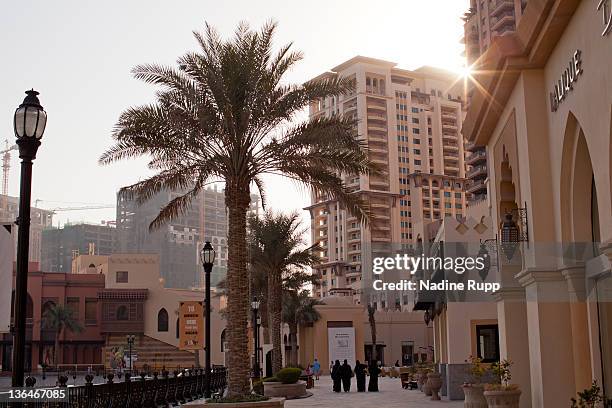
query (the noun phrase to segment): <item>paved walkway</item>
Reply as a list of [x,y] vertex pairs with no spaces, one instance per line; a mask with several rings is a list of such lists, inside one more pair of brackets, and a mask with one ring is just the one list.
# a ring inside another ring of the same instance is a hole
[[354,377],[350,393],[333,393],[332,388],[332,382],[328,375],[315,382],[315,388],[308,390],[314,394],[310,398],[286,401],[285,407],[289,408],[308,407],[332,407],[369,408],[374,407],[397,408],[418,408],[425,407],[432,408],[436,407],[451,408],[464,407],[463,401],[432,401],[419,390],[402,390],[399,378],[379,378],[379,393],[357,393]]

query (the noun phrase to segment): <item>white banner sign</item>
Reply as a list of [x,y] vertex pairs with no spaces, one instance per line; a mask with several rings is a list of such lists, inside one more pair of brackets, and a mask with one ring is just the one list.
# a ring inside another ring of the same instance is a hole
[[356,358],[355,353],[355,331],[354,327],[335,327],[331,328],[328,328],[328,349],[330,361],[334,361],[339,360],[342,365],[345,358],[351,366],[354,367]]
[[8,333],[10,329],[11,293],[12,295],[13,277],[14,247],[14,240],[9,230],[15,226],[0,224],[0,333]]

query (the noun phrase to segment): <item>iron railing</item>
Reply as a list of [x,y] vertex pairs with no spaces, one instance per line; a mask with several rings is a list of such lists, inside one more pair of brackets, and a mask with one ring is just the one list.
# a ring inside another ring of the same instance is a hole
[[[115,375],[111,373],[104,375],[105,383],[93,384],[94,376],[90,374],[85,376],[85,384],[77,386],[68,386],[68,376],[62,375],[58,378],[59,388],[67,390],[68,402],[57,402],[47,401],[14,403],[1,402],[0,408],[18,406],[26,408],[151,408],[165,408],[204,398],[205,377],[203,369],[190,369],[188,370],[175,370],[172,374],[165,370],[160,373],[141,373],[135,378],[126,372],[123,381],[115,381]],[[226,385],[226,367],[213,367],[211,374],[211,393],[215,396],[223,395]]]

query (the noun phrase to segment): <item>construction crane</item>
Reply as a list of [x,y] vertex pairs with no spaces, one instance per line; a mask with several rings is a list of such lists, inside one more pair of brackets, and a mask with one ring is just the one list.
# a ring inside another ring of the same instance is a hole
[[[106,209],[115,208],[115,204],[87,204],[89,205],[77,206],[71,206],[50,208],[46,210],[54,213],[58,212],[75,211],[96,210],[101,209]],[[35,202],[35,207],[40,208],[38,204],[46,200],[37,199]],[[86,204],[85,202],[80,204]]]
[[1,212],[8,213],[8,184],[9,180],[10,160],[11,158],[10,151],[19,149],[17,145],[9,146],[9,141],[5,139],[5,146],[4,150],[0,151],[0,155],[2,155],[2,195],[1,199],[0,208]]

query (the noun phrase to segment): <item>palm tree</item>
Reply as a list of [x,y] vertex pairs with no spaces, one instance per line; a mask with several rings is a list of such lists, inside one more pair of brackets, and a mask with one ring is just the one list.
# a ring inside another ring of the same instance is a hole
[[159,87],[155,103],[129,108],[121,114],[113,132],[116,143],[100,157],[100,163],[107,164],[121,160],[145,157],[149,159],[148,167],[157,174],[120,190],[120,197],[142,203],[164,190],[183,192],[164,206],[149,227],[154,229],[183,214],[206,185],[216,182],[225,183],[225,201],[228,211],[227,336],[231,352],[228,358],[228,392],[231,397],[250,393],[247,316],[249,307],[246,232],[247,211],[250,203],[250,188],[253,184],[265,198],[262,176],[266,174],[283,175],[312,190],[319,197],[328,197],[337,200],[349,211],[363,221],[368,221],[368,210],[360,194],[351,192],[343,182],[343,176],[370,173],[374,170],[363,142],[357,140],[355,121],[338,115],[297,123],[291,122],[309,105],[328,97],[350,93],[354,87],[352,79],[336,77],[310,81],[300,85],[290,85],[282,82],[285,73],[302,58],[301,53],[291,51],[291,44],[282,47],[275,54],[271,46],[277,24],[267,23],[258,31],[253,30],[245,23],[241,23],[231,39],[223,40],[215,30],[206,23],[205,34],[193,33],[201,49],[197,52],[190,52],[179,58],[177,68],[148,64],[135,67],[132,72],[136,78]]
[[320,261],[313,251],[315,247],[306,247],[303,237],[305,231],[301,229],[298,214],[294,212],[289,214],[276,214],[267,210],[261,218],[254,216],[249,217],[249,250],[252,269],[258,273],[264,273],[267,279],[265,287],[266,294],[265,301],[268,314],[268,325],[273,347],[272,358],[272,371],[276,374],[282,367],[282,345],[281,336],[283,287],[296,290],[312,279],[311,275],[306,273],[305,269]]
[[56,366],[61,362],[61,354],[59,342],[65,330],[67,330],[73,333],[80,333],[84,329],[77,319],[74,317],[72,308],[59,304],[52,306],[45,310],[42,317],[42,327],[45,329],[53,330],[55,334],[55,340],[53,360]]
[[377,338],[376,325],[375,316],[376,308],[369,304],[368,304],[367,308],[369,325],[371,330],[372,348],[371,361],[377,361]]
[[287,323],[289,327],[289,336],[291,348],[291,356],[289,365],[293,366],[297,366],[298,362],[297,349],[297,343],[298,327],[316,322],[321,316],[314,306],[318,305],[323,303],[317,299],[311,297],[309,292],[305,290],[300,291],[294,290],[286,290],[283,294],[283,305],[282,314],[283,322]]

